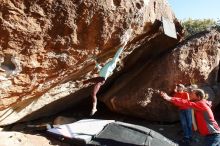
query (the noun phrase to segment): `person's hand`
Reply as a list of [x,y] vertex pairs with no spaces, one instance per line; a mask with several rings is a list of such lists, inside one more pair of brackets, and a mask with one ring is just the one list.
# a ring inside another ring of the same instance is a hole
[[173,91],[176,92],[178,92],[178,90],[177,87],[178,89],[177,85],[176,85]]
[[171,99],[171,97],[166,94],[166,93],[161,91],[160,94],[160,96],[164,98],[165,100],[170,101]]
[[122,36],[122,40],[121,41],[123,45],[123,48],[126,46],[132,35],[133,31],[133,29],[129,28],[130,29],[126,30],[125,34]]
[[122,45],[122,48],[126,48],[124,47],[126,46],[128,42],[126,41],[124,41]]

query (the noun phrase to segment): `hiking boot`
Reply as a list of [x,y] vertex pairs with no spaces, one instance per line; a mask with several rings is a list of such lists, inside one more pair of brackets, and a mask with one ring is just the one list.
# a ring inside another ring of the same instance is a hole
[[180,146],[190,146],[191,142],[189,139],[182,139],[178,141],[178,144],[180,144]]
[[197,137],[193,137],[195,138],[190,138],[190,142],[197,143],[199,143],[200,139]]

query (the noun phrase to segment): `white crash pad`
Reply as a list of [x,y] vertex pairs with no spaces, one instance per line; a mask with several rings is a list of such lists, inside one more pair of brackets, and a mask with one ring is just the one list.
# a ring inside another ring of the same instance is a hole
[[113,120],[108,120],[90,119],[84,119],[86,120],[82,120],[69,124],[61,125],[51,129],[47,130],[48,132],[65,137],[70,138],[78,139],[82,139],[87,142],[91,140],[93,136],[94,136],[101,132],[107,124],[111,123],[112,122],[116,122]]

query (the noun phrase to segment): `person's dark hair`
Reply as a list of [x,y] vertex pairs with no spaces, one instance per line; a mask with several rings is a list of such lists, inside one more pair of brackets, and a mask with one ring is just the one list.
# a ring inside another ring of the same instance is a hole
[[208,97],[207,93],[206,95],[205,92],[201,89],[194,89],[193,91],[196,95],[196,96],[200,97],[200,101],[202,99],[207,99]]

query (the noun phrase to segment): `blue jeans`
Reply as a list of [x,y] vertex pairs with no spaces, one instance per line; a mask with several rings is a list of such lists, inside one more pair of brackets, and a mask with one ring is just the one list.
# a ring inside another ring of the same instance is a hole
[[192,137],[192,114],[191,109],[188,109],[184,110],[180,110],[179,113],[180,117],[180,121],[183,131],[184,135],[184,139],[191,139]]
[[220,134],[213,134],[215,135],[207,136],[205,138],[205,143],[206,145],[204,146],[220,146]]

